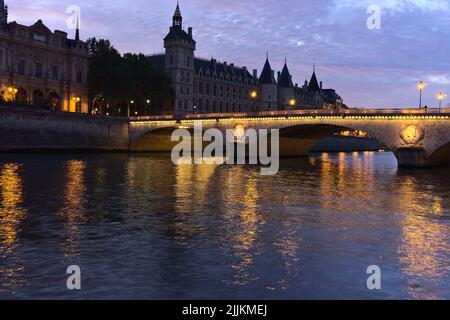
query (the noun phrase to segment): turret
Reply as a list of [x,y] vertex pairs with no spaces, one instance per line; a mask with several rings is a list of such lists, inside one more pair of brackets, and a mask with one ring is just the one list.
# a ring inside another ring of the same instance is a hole
[[278,106],[278,100],[277,95],[278,97],[277,83],[274,76],[274,72],[271,67],[269,62],[268,55],[267,56],[266,61],[261,74],[259,78],[260,94],[259,107],[260,110],[276,110]]
[[287,65],[287,61],[285,59],[285,63],[282,71],[280,74],[278,82],[278,104],[280,108],[284,110],[288,109],[292,109],[296,106],[296,102],[294,98],[294,86],[292,81],[292,77],[290,73]]

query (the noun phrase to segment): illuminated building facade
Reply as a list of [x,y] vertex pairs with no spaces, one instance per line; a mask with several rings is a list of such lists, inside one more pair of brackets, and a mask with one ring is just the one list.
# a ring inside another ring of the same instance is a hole
[[179,6],[177,5],[170,30],[164,40],[165,53],[148,56],[154,68],[165,71],[171,80],[171,84],[175,94],[174,112],[178,114],[189,113],[221,113],[302,109],[341,108],[343,99],[332,89],[322,89],[318,82],[314,71],[310,82],[301,88],[294,84],[286,62],[276,80],[274,71],[270,65],[268,56],[259,77],[256,69],[251,73],[244,67],[237,67],[233,63],[219,62],[215,59],[203,59],[195,57],[196,43],[193,37],[193,29],[189,27],[187,33],[183,28],[183,20]]
[[53,32],[46,27],[41,20],[30,26],[22,25],[16,22],[8,22],[8,9],[3,0],[0,0],[0,97],[5,101],[14,101],[19,105],[32,105],[55,110],[84,113],[88,112],[88,52],[86,43],[80,41],[79,28],[76,32],[75,39],[68,39],[67,33],[57,30]]

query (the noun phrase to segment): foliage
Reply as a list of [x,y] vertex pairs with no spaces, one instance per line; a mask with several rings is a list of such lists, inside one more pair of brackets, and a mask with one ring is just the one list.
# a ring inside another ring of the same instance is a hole
[[127,53],[122,56],[111,44],[108,40],[92,38],[87,40],[90,57],[90,61],[89,84],[91,105],[94,104],[94,108],[98,108],[100,113],[106,113],[120,115],[126,115],[129,106],[133,115],[137,111],[139,115],[150,114],[159,114],[164,113],[164,110],[169,109],[172,102],[172,93],[167,76],[161,71],[153,68],[149,59],[142,54],[137,54]]

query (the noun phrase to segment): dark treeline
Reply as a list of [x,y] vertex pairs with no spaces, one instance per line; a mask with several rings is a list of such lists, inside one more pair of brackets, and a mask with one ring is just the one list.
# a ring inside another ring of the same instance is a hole
[[89,49],[90,59],[89,88],[90,104],[93,112],[103,114],[127,116],[128,112],[132,115],[148,115],[163,114],[172,109],[173,101],[173,92],[169,85],[169,80],[163,72],[156,69],[152,66],[149,60],[142,54],[133,54],[129,53],[122,55],[110,44],[109,40],[91,38],[87,41]]

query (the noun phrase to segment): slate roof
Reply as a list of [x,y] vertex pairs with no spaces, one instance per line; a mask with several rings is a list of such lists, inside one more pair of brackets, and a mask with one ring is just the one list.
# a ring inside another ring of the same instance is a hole
[[293,84],[289,70],[286,63],[285,64],[278,80],[278,87],[286,88],[290,88],[293,87]]
[[[252,81],[253,77],[248,71],[243,68],[237,67],[233,65],[218,62],[214,59],[208,60],[198,58],[194,58],[194,66],[197,75],[201,71],[205,76],[208,70],[211,76],[215,73],[218,76],[223,75],[225,79],[228,75],[232,80],[235,76],[238,80],[240,78],[244,80]],[[164,70],[165,66],[165,54],[159,54],[157,55],[147,56],[154,68]]]
[[272,69],[268,60],[267,58],[261,74],[259,80],[260,84],[276,84],[276,81],[273,75]]
[[248,71],[243,68],[240,68],[233,65],[217,62],[215,59],[207,60],[196,58],[194,60],[194,64],[197,75],[202,71],[204,75],[208,70],[211,75],[215,73],[218,77],[222,74],[226,79],[227,75],[233,80],[233,77],[240,78],[244,80],[252,81],[253,79],[252,75]]
[[165,38],[164,37],[164,41],[182,40],[189,41],[195,44],[196,42],[191,36],[179,27],[178,26],[174,26],[172,27],[171,27],[169,32]]
[[165,68],[165,55],[163,54],[158,54],[160,55],[155,55],[149,56],[147,57],[154,68],[155,69],[160,70],[164,70]]
[[314,71],[313,74],[309,83],[308,87],[309,91],[314,92],[319,92],[321,91],[316,75]]

